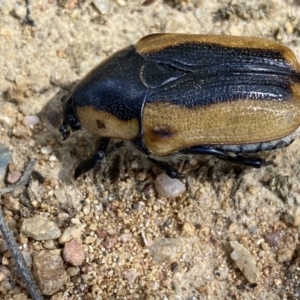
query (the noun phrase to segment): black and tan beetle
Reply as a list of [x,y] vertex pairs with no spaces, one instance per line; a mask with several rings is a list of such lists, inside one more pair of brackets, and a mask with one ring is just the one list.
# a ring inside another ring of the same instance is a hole
[[246,37],[176,34],[153,34],[143,38],[135,44],[116,53],[101,63],[85,76],[74,89],[66,102],[64,110],[64,119],[60,131],[65,140],[71,132],[85,127],[103,137],[102,141],[94,155],[80,164],[75,171],[75,178],[99,164],[107,152],[109,140],[113,138],[132,141],[133,145],[166,171],[169,176],[174,177],[178,176],[178,172],[167,163],[151,158],[151,156],[167,156],[175,153],[188,154],[210,154],[229,161],[259,168],[263,164],[263,159],[250,159],[241,154],[252,153],[284,147],[290,144],[300,132],[300,66],[291,50],[283,45],[265,39]]

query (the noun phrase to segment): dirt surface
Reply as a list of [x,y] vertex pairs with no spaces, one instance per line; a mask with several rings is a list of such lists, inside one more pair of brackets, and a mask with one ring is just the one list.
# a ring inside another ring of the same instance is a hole
[[[100,169],[89,173],[74,181],[73,172],[78,163],[93,153],[95,139],[86,131],[77,132],[64,142],[57,131],[61,121],[61,97],[93,67],[115,51],[136,42],[143,36],[157,32],[169,32],[238,35],[262,37],[282,42],[293,50],[300,61],[300,2],[295,0],[251,1],[219,1],[215,0],[181,1],[139,1],[119,0],[96,1],[103,5],[100,12],[92,1],[68,0],[61,1],[41,0],[30,3],[30,16],[34,24],[26,18],[26,7],[23,1],[0,0],[0,126],[1,142],[13,151],[10,172],[23,170],[29,158],[38,157],[36,169],[44,178],[44,182],[36,175],[22,192],[3,196],[1,200],[16,199],[22,203],[18,209],[3,206],[7,221],[13,229],[21,249],[33,257],[50,245],[28,238],[19,232],[22,220],[40,214],[57,223],[62,231],[70,226],[82,224],[81,237],[86,257],[75,276],[67,261],[64,266],[68,276],[67,285],[48,299],[300,299],[299,227],[300,223],[300,188],[299,183],[300,139],[285,149],[264,154],[268,164],[260,170],[233,166],[215,159],[199,159],[192,157],[179,163],[181,170],[188,175],[182,180],[187,189],[183,195],[174,199],[161,198],[154,189],[154,179],[158,172],[135,150],[128,148],[120,150],[104,161]],[[27,293],[15,270],[13,261],[8,252],[1,250],[2,264],[11,273],[0,278],[11,284],[0,284],[0,299],[26,299]],[[249,250],[257,265],[257,282],[250,284],[229,256],[232,251],[229,241],[236,241]],[[24,126],[24,118],[31,115],[39,116],[41,122],[31,128]],[[64,245],[55,240],[54,249],[63,249]]]

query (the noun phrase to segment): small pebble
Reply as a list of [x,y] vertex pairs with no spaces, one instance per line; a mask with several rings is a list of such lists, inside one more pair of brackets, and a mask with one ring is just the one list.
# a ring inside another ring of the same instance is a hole
[[68,213],[62,212],[60,213],[58,213],[57,218],[57,222],[60,224],[64,224],[70,217]]
[[76,225],[80,225],[81,223],[79,219],[77,218],[72,218],[71,221],[72,224]]
[[163,278],[161,281],[162,286],[166,288],[170,287],[170,286],[172,282],[170,278]]
[[42,251],[35,256],[34,255],[33,264],[33,272],[34,276],[43,295],[51,295],[55,293],[63,288],[67,281],[67,275],[64,269],[63,261],[58,251]]
[[28,300],[27,295],[24,293],[20,293],[18,294],[13,296],[13,300]]
[[35,216],[24,220],[21,226],[20,231],[27,236],[32,238],[36,240],[45,240],[56,239],[60,237],[61,233],[60,229],[58,227],[55,223],[40,215],[35,215]]
[[40,120],[38,116],[32,115],[30,116],[26,116],[24,117],[22,122],[24,126],[29,127],[36,125],[40,122]]
[[288,262],[292,260],[294,252],[292,249],[286,248],[282,248],[277,251],[277,258],[278,262],[282,263],[284,262]]
[[8,249],[7,245],[5,241],[6,240],[0,239],[0,253],[5,253]]
[[140,166],[137,160],[135,160],[131,162],[131,168],[134,169],[134,170],[139,168]]
[[132,238],[132,233],[123,233],[125,234],[121,234],[120,239],[123,243],[129,242]]
[[26,77],[21,74],[17,74],[19,75],[16,75],[15,79],[15,83],[20,86],[22,86],[26,85],[27,81],[26,83]]
[[180,245],[179,240],[175,238],[156,238],[153,242],[151,246],[149,248],[149,253],[153,260],[159,263],[170,263],[176,260],[178,255],[179,255]]
[[14,2],[8,1],[2,1],[1,4],[1,14],[6,15],[10,14],[13,9]]
[[9,259],[5,256],[3,256],[1,260],[2,265],[8,266],[9,264]]
[[89,225],[89,229],[93,231],[96,231],[98,228],[98,224],[97,223],[93,223]]
[[75,226],[71,226],[65,229],[61,236],[60,235],[59,242],[61,244],[65,244],[65,243],[70,241],[73,239],[79,241],[81,241],[81,236],[83,228],[83,226],[81,225],[77,225]]
[[284,214],[283,213],[282,220],[289,226],[294,227],[298,227],[300,224],[300,209],[299,207],[295,207],[295,208]]
[[190,237],[195,235],[195,229],[196,231],[195,225],[191,222],[184,222],[183,226],[182,227],[182,231],[183,235],[188,236]]
[[84,205],[82,209],[84,214],[87,215],[90,213],[90,207],[91,209],[90,204],[85,204],[87,205]]
[[54,155],[50,155],[49,160],[50,162],[57,161],[57,157]]
[[10,276],[11,274],[10,270],[8,270],[10,269],[4,266],[0,266],[0,271],[6,278]]
[[93,244],[95,242],[96,238],[96,237],[91,236],[87,236],[85,239],[85,243],[88,244]]
[[15,170],[11,172],[8,172],[6,180],[9,184],[14,184],[19,181],[20,177],[21,179],[22,174],[19,170]]
[[281,242],[281,237],[279,233],[277,232],[273,233],[267,233],[264,238],[267,244],[271,247],[278,247],[278,246]]
[[24,250],[22,251],[22,255],[28,267],[31,268],[32,264],[32,258],[29,252]]
[[85,256],[84,254],[84,250],[83,246],[81,242],[74,240],[72,240],[64,244],[63,256],[65,261],[70,263],[74,266],[78,266],[82,264],[83,261]]
[[18,138],[26,138],[31,136],[32,134],[32,133],[29,127],[21,125],[22,124],[18,123],[13,127],[12,132],[13,136],[17,137]]
[[155,178],[155,188],[158,193],[159,194],[164,197],[173,198],[174,198],[180,195],[185,192],[186,189],[185,186],[180,180],[176,179],[172,179],[166,175],[167,174],[162,173]]
[[6,275],[0,271],[0,282],[5,279],[6,279]]
[[94,269],[92,265],[86,265],[82,266],[81,270],[83,274],[87,274],[93,270]]
[[14,7],[14,12],[13,10],[14,15],[20,19],[21,20],[25,19],[26,15],[26,7],[23,5],[15,4]]
[[103,245],[105,249],[109,249],[113,248],[117,240],[115,236],[107,236],[103,242]]
[[237,266],[241,271],[244,275],[247,280],[251,283],[255,283],[257,282],[258,272],[255,261],[250,252],[242,245],[236,241],[232,241],[231,243],[230,241],[231,247],[235,250],[231,253],[231,257],[235,262]]
[[11,197],[7,197],[2,200],[2,202],[6,209],[13,211],[20,211],[20,204],[19,200],[15,199]]
[[103,229],[100,229],[96,231],[96,233],[99,239],[100,238],[104,238],[108,235],[107,231]]
[[124,274],[123,272],[125,278],[128,282],[130,284],[134,283],[135,280],[138,275],[137,271],[133,268],[129,269],[125,271],[124,270]]
[[121,7],[125,6],[127,4],[126,0],[116,0],[117,5]]
[[98,9],[101,14],[105,14],[108,13],[109,9],[109,1],[107,0],[93,0],[93,3],[97,9]]
[[44,154],[50,154],[53,150],[51,146],[46,146],[41,148],[41,153]]
[[151,199],[149,198],[154,197],[155,193],[154,194],[154,189],[152,184],[147,184],[144,189],[143,192],[146,198],[147,199]]
[[291,35],[293,33],[294,29],[294,28],[291,22],[286,22],[284,26],[285,30],[288,35]]
[[52,250],[56,249],[56,246],[53,240],[48,240],[43,243],[44,248],[49,249],[47,250]]
[[0,282],[0,290],[4,292],[4,291],[8,291],[13,289],[13,283],[9,283],[11,282],[7,279],[4,279],[4,280]]
[[67,274],[70,276],[75,276],[79,274],[80,270],[80,268],[76,267],[69,267],[67,270]]
[[15,73],[11,70],[10,70],[6,73],[5,78],[6,79],[10,81],[13,82],[15,81]]

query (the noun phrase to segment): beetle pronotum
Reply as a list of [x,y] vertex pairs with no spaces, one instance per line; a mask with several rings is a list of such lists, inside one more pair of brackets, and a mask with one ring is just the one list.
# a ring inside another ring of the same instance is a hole
[[[94,68],[74,89],[66,102],[64,110],[64,119],[60,131],[65,140],[69,135],[71,130],[75,131],[84,127],[104,137],[94,156],[82,162],[75,171],[75,178],[99,164],[107,151],[110,137],[131,141],[138,149],[149,157],[152,155],[165,156],[176,153],[189,154],[209,154],[234,162],[260,168],[263,159],[251,159],[241,155],[245,153],[252,153],[284,147],[290,144],[299,133],[300,117],[300,66],[293,52],[284,45],[264,39],[247,37],[177,34],[153,34],[143,38],[135,44],[117,52]],[[160,166],[172,177],[177,177],[177,171],[166,163],[151,159]]]

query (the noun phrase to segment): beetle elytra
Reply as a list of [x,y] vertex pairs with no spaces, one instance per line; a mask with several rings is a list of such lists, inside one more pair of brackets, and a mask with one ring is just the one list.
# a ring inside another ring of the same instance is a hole
[[94,155],[81,163],[75,171],[75,178],[99,164],[107,152],[110,138],[114,138],[131,141],[135,147],[148,156],[172,177],[178,176],[178,172],[166,163],[151,158],[151,156],[167,156],[175,153],[190,154],[205,154],[214,155],[225,160],[255,167],[260,167],[263,161],[259,158],[255,159],[246,158],[243,154],[252,153],[284,147],[290,144],[299,134],[300,116],[300,66],[293,52],[284,45],[264,39],[247,37],[176,34],[153,34],[143,38],[135,44],[117,52],[97,66],[79,82],[68,97],[64,109],[64,118],[60,131],[65,140],[71,132],[84,127],[103,137],[102,141]]

